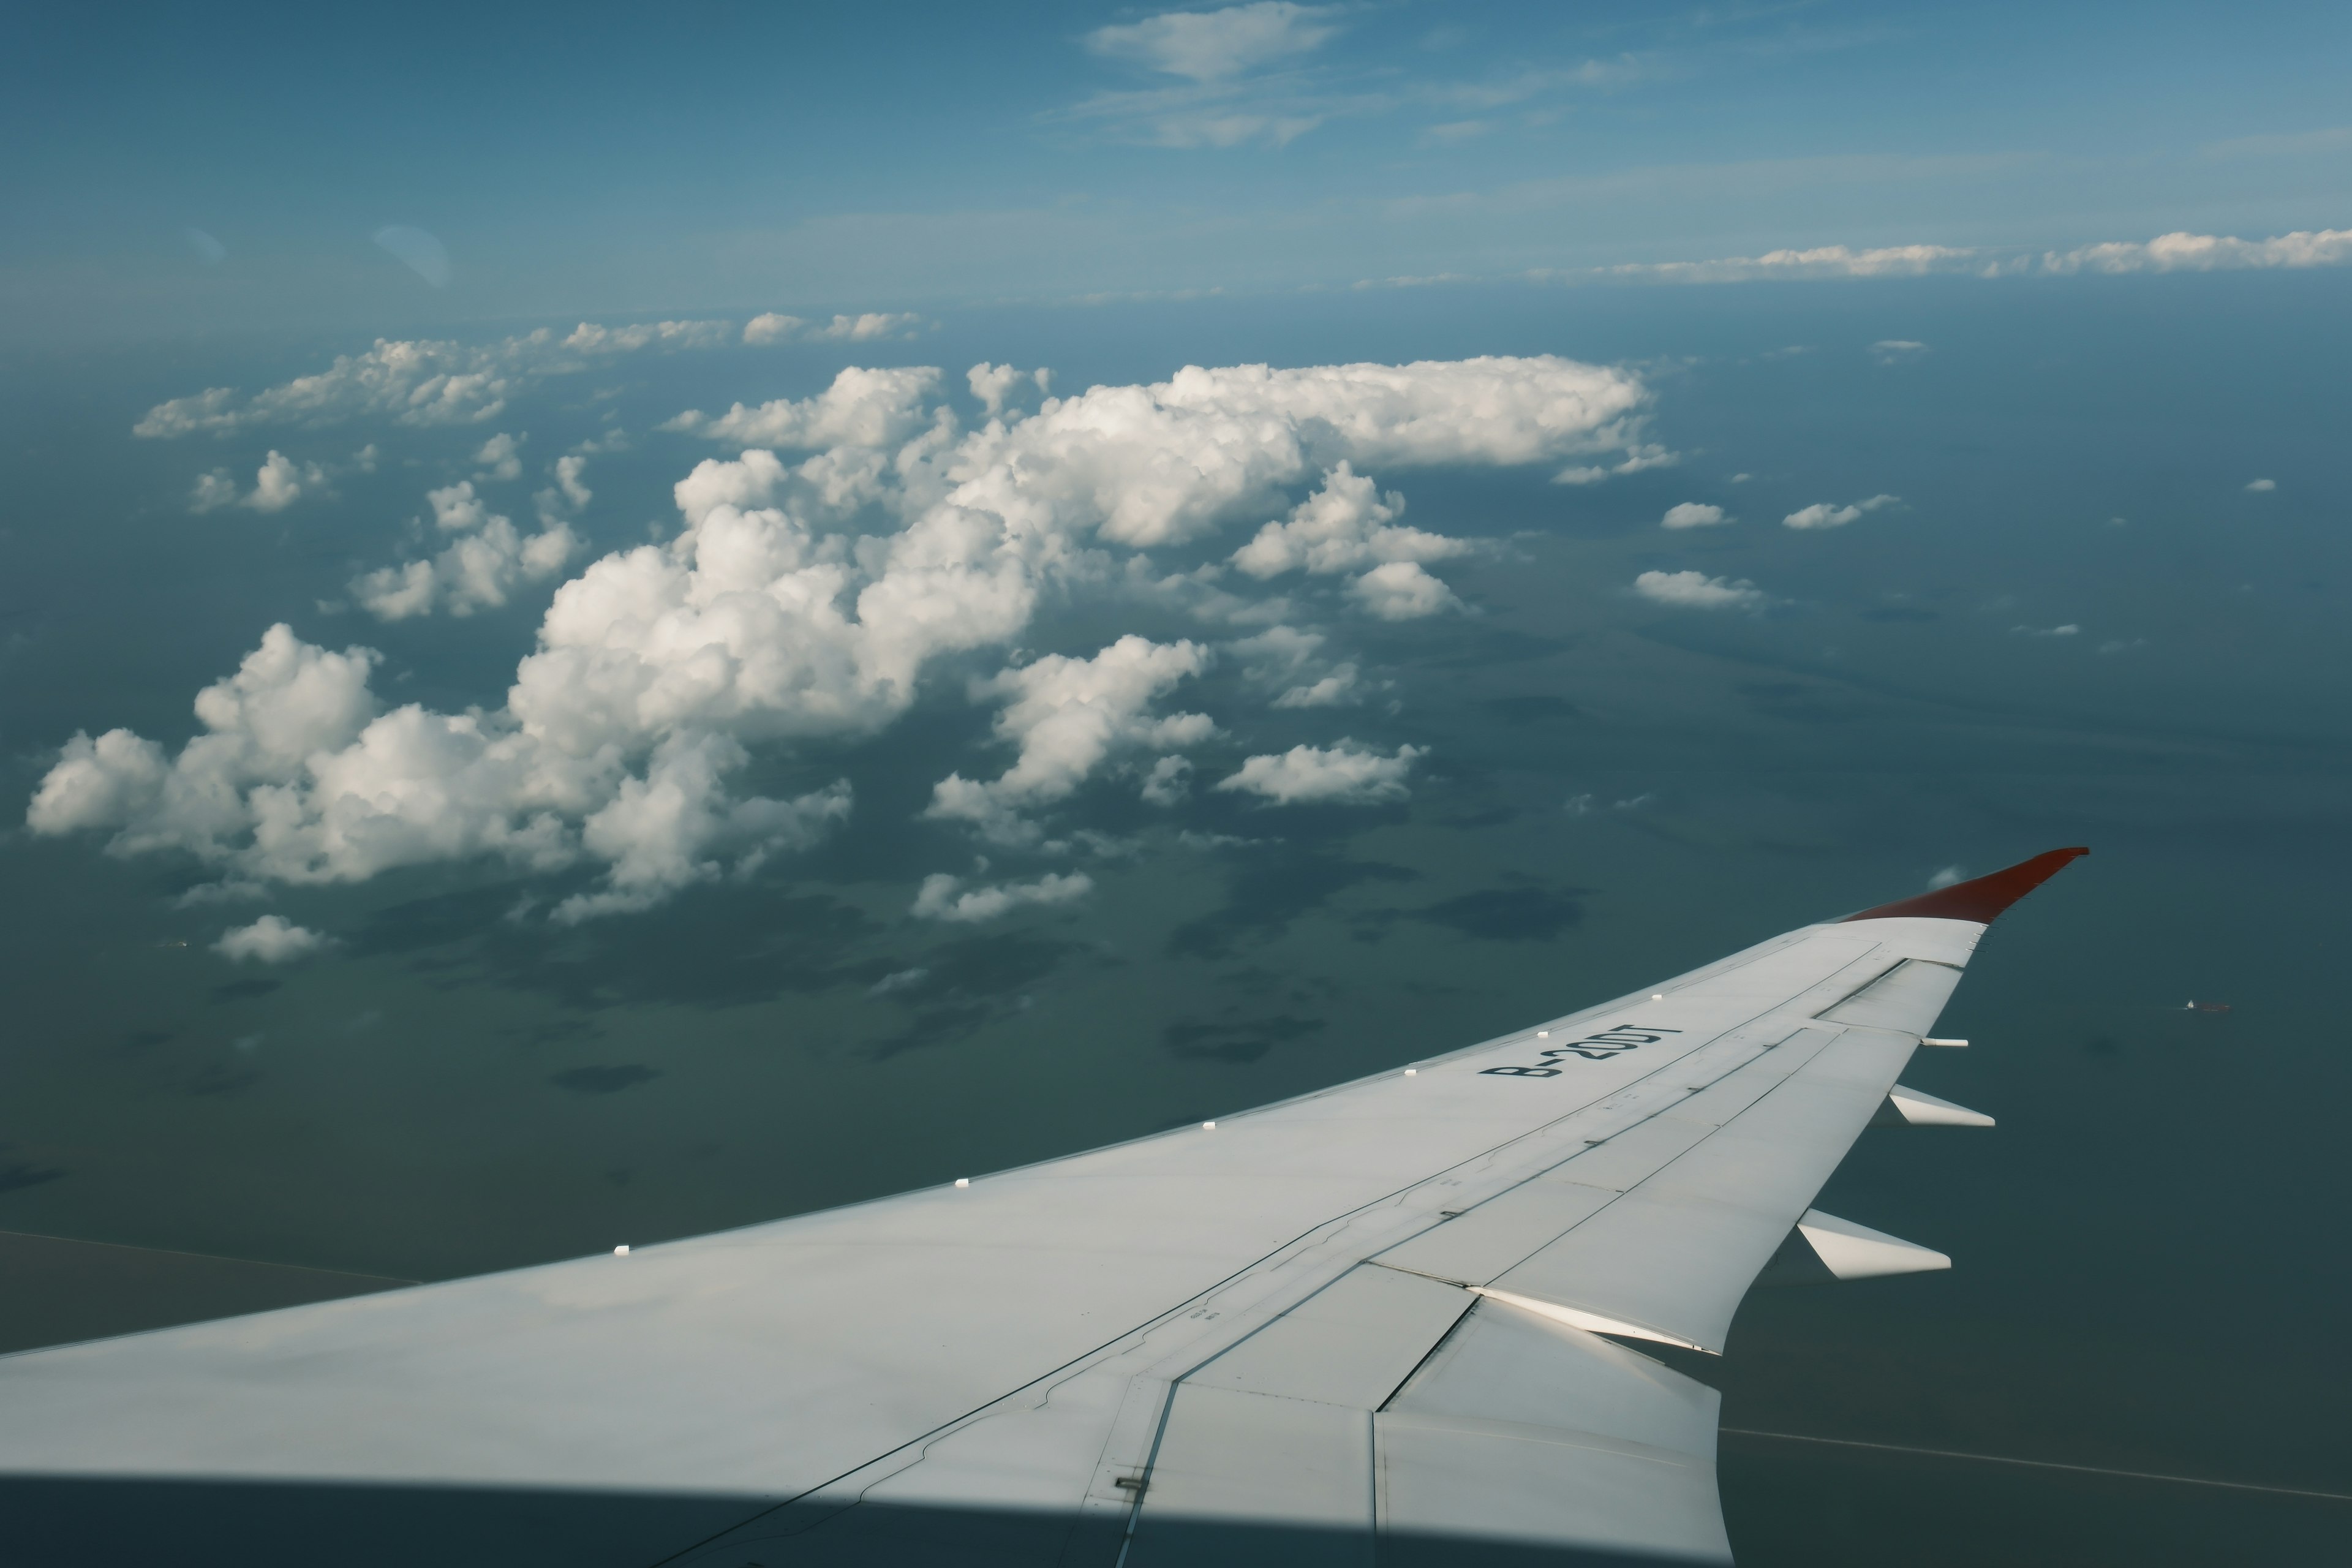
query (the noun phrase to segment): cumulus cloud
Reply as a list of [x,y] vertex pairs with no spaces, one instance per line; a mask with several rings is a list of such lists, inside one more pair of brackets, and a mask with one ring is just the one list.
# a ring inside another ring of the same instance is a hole
[[458,617],[502,605],[521,584],[554,576],[578,549],[578,538],[564,521],[550,519],[537,534],[524,535],[508,517],[490,513],[468,480],[427,493],[438,531],[461,536],[434,557],[374,570],[352,581],[350,590],[363,607],[383,621],[395,621],[429,614],[438,607]]
[[2251,481],[2244,487],[2247,491],[2252,493],[2261,493],[2272,491],[2277,488],[2275,480],[2268,478],[2259,478]]
[[1190,778],[1193,766],[1187,757],[1171,754],[1158,758],[1143,778],[1139,793],[1147,804],[1168,809],[1179,805],[1190,795]]
[[1271,705],[1278,710],[1349,705],[1360,700],[1360,671],[1353,662],[1327,665],[1318,653],[1328,640],[1322,633],[1279,624],[1229,645],[1244,660],[1244,674],[1250,682],[1276,692]]
[[202,514],[231,504],[265,514],[283,510],[308,492],[315,492],[326,484],[325,469],[316,463],[299,467],[278,450],[271,450],[257,472],[253,489],[242,495],[226,469],[217,469],[198,477],[190,500],[190,510]]
[[292,923],[275,914],[268,914],[249,925],[227,930],[214,945],[215,951],[233,960],[280,963],[313,955],[331,945],[329,939],[318,932]]
[[1867,514],[1899,503],[1900,497],[1881,493],[1851,504],[1812,503],[1783,517],[1783,526],[1796,530],[1823,530],[1845,526]]
[[1206,83],[1226,79],[1269,63],[1313,51],[1335,34],[1339,7],[1301,5],[1286,0],[1258,0],[1207,12],[1171,11],[1130,24],[1104,26],[1087,36],[1087,47],[1096,54],[1137,63],[1155,71]]
[[1284,753],[1252,755],[1239,771],[1216,784],[1216,790],[1254,794],[1276,805],[1315,804],[1378,805],[1402,801],[1411,793],[1405,781],[1414,762],[1426,754],[1426,749],[1402,744],[1393,755],[1385,755],[1346,738],[1328,749],[1301,744]]
[[1345,460],[1326,474],[1321,487],[1292,510],[1286,521],[1265,523],[1254,539],[1232,555],[1234,564],[1249,575],[1263,580],[1296,569],[1316,574],[1336,574],[1391,563],[1424,563],[1460,555],[1472,548],[1466,542],[1394,524],[1404,509],[1404,497],[1393,491],[1382,497],[1369,478],[1358,475]]
[[2021,625],[2011,627],[2011,634],[2038,638],[2064,638],[2081,635],[2082,627],[2077,624],[2063,624],[2052,627],[2039,628]]
[[1927,885],[1929,890],[1936,890],[1956,885],[1966,878],[1965,868],[1956,864],[1947,866],[1935,872],[1929,879]]
[[1271,706],[1277,709],[1294,709],[1351,705],[1360,700],[1359,669],[1353,662],[1339,664],[1328,673],[1315,680],[1288,687],[1274,699]]
[[836,314],[829,322],[814,323],[797,316],[768,311],[749,321],[742,331],[742,341],[747,344],[766,345],[794,341],[839,341],[864,342],[910,335],[922,323],[919,315],[905,312],[870,312],[855,315]]
[[[814,455],[792,464],[763,447],[698,465],[674,490],[684,527],[672,540],[609,552],[557,589],[501,705],[451,712],[383,702],[369,686],[375,653],[318,647],[274,626],[235,674],[198,694],[199,733],[175,752],[119,729],[67,743],[26,810],[35,832],[105,831],[112,853],[184,853],[224,877],[266,883],[354,882],[399,866],[491,857],[532,872],[589,871],[598,881],[557,908],[567,921],[637,908],[814,838],[851,808],[845,786],[776,800],[741,790],[753,748],[869,733],[896,720],[941,658],[1013,645],[1055,595],[1160,581],[1141,552],[1184,545],[1286,510],[1302,487],[1391,467],[1527,463],[1635,449],[1647,391],[1633,374],[1546,356],[1379,365],[1191,367],[1155,385],[1098,386],[965,431],[937,395],[938,371],[851,371],[819,396],[723,416]],[[1001,777],[948,781],[948,810],[987,829],[1053,803],[1121,749],[1178,750],[1210,733],[1205,715],[1152,715],[1152,701],[1206,661],[1200,646],[1133,638],[1087,657],[1031,659],[978,685],[976,700],[1003,703],[1000,735],[1020,750]],[[379,615],[486,605],[542,564],[466,480],[432,497],[436,555],[362,581]],[[1413,748],[1388,756],[1348,745],[1250,761],[1234,785],[1274,798],[1377,798],[1402,784]],[[1222,624],[1278,617],[1281,607],[1203,589],[1169,601]],[[1303,707],[1338,699],[1351,681],[1318,663],[1286,681]],[[395,419],[415,407],[488,407],[488,390],[385,403]],[[277,399],[271,416],[343,405],[324,395]],[[248,404],[218,400],[205,418],[252,417]],[[573,357],[613,352],[610,334],[561,351]]]
[[880,447],[901,442],[925,423],[925,408],[941,376],[935,368],[872,370],[852,367],[842,370],[824,392],[804,400],[777,399],[752,409],[738,403],[725,415],[711,416],[691,410],[676,416],[662,427],[744,446],[807,448],[837,447]]
[[551,527],[566,510],[576,512],[584,509],[593,499],[593,492],[583,480],[588,460],[586,454],[572,452],[560,457],[551,468],[555,484],[534,494],[534,504],[543,528]]
[[226,468],[201,474],[193,487],[189,503],[190,510],[197,514],[203,514],[234,503],[238,496],[237,486]]
[[477,453],[473,460],[479,468],[474,478],[478,479],[509,481],[520,477],[521,472],[518,438],[510,434],[501,433],[489,437]]
[[1042,368],[1025,374],[1010,364],[996,364],[982,361],[967,371],[967,384],[973,398],[982,403],[987,415],[993,418],[1003,413],[1012,394],[1024,383],[1033,384],[1042,395],[1050,388],[1050,371]]
[[1190,712],[1154,720],[1144,711],[1154,700],[1207,666],[1209,651],[1187,640],[1163,646],[1130,633],[1087,660],[1053,655],[975,685],[974,696],[1009,699],[995,724],[996,735],[1020,747],[1015,763],[995,781],[971,781],[955,773],[936,784],[928,816],[972,822],[985,836],[1002,842],[1024,842],[1035,834],[1019,813],[1066,798],[1118,747],[1171,748],[1196,743],[1215,732],[1208,716]]
[[1048,874],[1031,883],[1013,882],[964,889],[961,879],[941,872],[926,878],[909,911],[919,918],[961,922],[976,922],[992,920],[1025,905],[1048,905],[1071,901],[1092,891],[1093,882],[1085,873]]
[[566,924],[594,916],[646,910],[692,883],[714,879],[729,869],[746,877],[777,851],[808,847],[848,815],[852,803],[851,787],[844,781],[791,801],[759,798],[728,801],[724,793],[724,776],[749,760],[744,748],[730,738],[705,733],[674,735],[657,746],[643,778],[624,778],[614,797],[583,822],[582,843],[588,851],[609,863],[606,887],[559,903],[552,918]]
[[511,395],[534,381],[581,372],[625,354],[653,349],[696,349],[718,346],[734,337],[730,322],[678,320],[613,329],[584,321],[565,336],[545,329],[484,346],[428,340],[380,340],[365,353],[338,356],[330,368],[247,396],[221,386],[155,405],[133,427],[134,435],[151,439],[229,432],[274,425],[324,426],[360,417],[381,417],[413,426],[477,423],[497,417]]
[[1680,460],[1678,456],[1656,445],[1640,446],[1631,447],[1627,458],[1614,465],[1578,464],[1562,468],[1552,477],[1552,483],[1571,486],[1596,484],[1613,475],[1626,475],[1655,468],[1672,466]]
[[1382,564],[1352,580],[1347,588],[1349,598],[1378,618],[1394,621],[1420,618],[1465,607],[1451,588],[1415,562],[1404,561]]
[[1746,580],[1735,582],[1725,577],[1710,577],[1694,569],[1669,573],[1652,569],[1637,575],[1633,589],[1641,597],[1661,605],[1698,609],[1759,608],[1767,602],[1767,595]]
[[1661,519],[1661,526],[1670,530],[1678,530],[1721,525],[1736,521],[1719,506],[1706,503],[1684,502],[1670,507]]
[[1871,354],[1880,364],[1893,364],[1916,359],[1929,353],[1929,345],[1919,341],[1886,339],[1874,342],[1871,346]]

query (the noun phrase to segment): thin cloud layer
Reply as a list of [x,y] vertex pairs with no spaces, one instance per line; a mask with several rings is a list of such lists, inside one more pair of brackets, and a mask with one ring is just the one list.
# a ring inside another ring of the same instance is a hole
[[226,386],[168,401],[151,409],[132,428],[138,437],[168,439],[197,434],[221,435],[269,426],[322,426],[367,416],[415,426],[477,423],[495,418],[513,394],[537,380],[578,373],[616,357],[646,350],[713,348],[734,339],[732,323],[714,321],[669,321],[612,329],[584,321],[566,336],[543,329],[486,346],[430,340],[380,340],[365,353],[338,356],[330,369],[245,396]]
[[[596,880],[554,908],[565,921],[646,908],[698,881],[739,875],[824,837],[853,808],[846,782],[774,798],[739,787],[756,749],[874,733],[898,719],[940,659],[1015,646],[1045,604],[1080,594],[1146,593],[1216,627],[1282,622],[1288,599],[1245,600],[1213,585],[1224,531],[1279,518],[1268,548],[1351,578],[1340,600],[1395,619],[1459,602],[1421,563],[1459,553],[1459,543],[1403,527],[1365,470],[1456,465],[1506,466],[1637,451],[1647,389],[1631,373],[1543,356],[1377,365],[1191,367],[1155,385],[1100,386],[967,428],[939,396],[940,371],[849,369],[816,396],[678,419],[676,428],[752,449],[700,463],[675,487],[677,537],[606,554],[557,589],[501,706],[450,712],[386,702],[373,687],[382,657],[362,646],[334,652],[273,626],[236,673],[197,695],[200,732],[176,752],[121,729],[68,742],[27,808],[34,832],[106,831],[114,853],[179,852],[239,882],[358,881],[401,865],[489,858],[534,872],[593,871]],[[1214,738],[1206,714],[1154,711],[1159,701],[1210,664],[1208,643],[1126,637],[1091,654],[1023,658],[971,687],[973,700],[1001,706],[996,736],[1017,752],[1001,773],[943,760],[932,815],[995,839],[1034,842],[1034,822],[1126,752],[1163,752],[1142,771],[1147,799],[1181,803],[1191,763],[1176,753]],[[573,548],[560,519],[527,537],[462,480],[430,496],[441,552],[362,578],[360,600],[385,618],[488,606]],[[1415,747],[1384,754],[1349,743],[1252,759],[1221,785],[1279,801],[1401,799]],[[1352,700],[1355,667],[1326,663],[1300,633],[1276,693],[1286,709]],[[1142,552],[1208,551],[1200,572],[1166,576]],[[446,387],[418,404],[365,394],[383,412],[452,405]],[[578,471],[561,469],[548,505],[587,495]],[[268,402],[269,416],[340,404],[323,395]],[[258,398],[205,417],[257,418]]]
[[768,312],[752,318],[742,329],[742,342],[754,345],[766,345],[796,341],[828,341],[867,342],[894,337],[910,337],[922,322],[919,315],[905,312],[871,312],[856,315],[836,315],[827,323],[817,323],[789,314]]
[[1205,12],[1171,11],[1135,23],[1102,26],[1087,36],[1087,47],[1096,54],[1135,63],[1155,71],[1204,83],[1223,80],[1268,63],[1313,51],[1336,33],[1339,6],[1305,6],[1285,0],[1255,0],[1252,3]]
[[[2143,241],[2105,241],[2069,249],[2024,252],[1987,247],[1917,244],[1855,249],[1843,245],[1778,249],[1753,256],[1625,264],[1572,271],[1539,269],[1526,275],[1537,280],[1569,282],[1608,279],[1704,284],[1767,280],[1846,279],[1969,273],[1988,279],[2030,275],[2112,274],[2333,267],[2352,264],[2352,229],[2302,230],[2256,240],[2178,231]],[[1888,339],[1872,346],[1883,362],[1890,363],[1927,352],[1927,344]]]

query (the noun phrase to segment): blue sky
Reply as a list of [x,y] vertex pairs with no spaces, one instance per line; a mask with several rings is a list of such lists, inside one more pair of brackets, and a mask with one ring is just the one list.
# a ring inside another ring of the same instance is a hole
[[[1278,290],[1399,276],[1481,276],[1752,255],[1788,246],[2070,247],[2184,229],[2254,237],[2338,225],[2352,174],[2352,121],[2340,101],[2352,20],[2326,5],[1265,5],[1183,14],[1099,5],[632,8],[411,5],[366,13],[249,5],[120,16],[19,6],[4,21],[9,226],[0,265],[10,335],[56,340],[238,326],[330,326],[726,308],[884,308],[1172,290]],[[446,286],[430,287],[369,240],[390,224],[435,235],[452,262]]]

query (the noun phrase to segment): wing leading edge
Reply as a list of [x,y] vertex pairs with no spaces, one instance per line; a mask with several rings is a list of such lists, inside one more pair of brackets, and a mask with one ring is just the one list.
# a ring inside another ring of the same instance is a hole
[[[1942,1265],[1940,1256],[1810,1208],[1861,1128],[1923,1098],[1889,1098],[1990,921],[2080,850],[1783,936],[1637,994],[1419,1064],[1225,1120],[945,1188],[633,1252],[0,1359],[0,1500],[64,1562],[105,1561],[104,1541],[164,1521],[184,1563],[194,1520],[215,1520],[241,1563],[271,1560],[261,1521],[318,1517],[342,1561],[481,1561],[709,1565],[912,1560],[1128,1564],[1283,1557],[1362,1563],[1540,1552],[1546,1561],[1729,1561],[1714,1489],[1715,1393],[1616,1341],[1721,1350],[1732,1314],[1758,1275],[1809,1267],[1827,1277]],[[309,1527],[289,1537],[289,1562],[320,1540]]]

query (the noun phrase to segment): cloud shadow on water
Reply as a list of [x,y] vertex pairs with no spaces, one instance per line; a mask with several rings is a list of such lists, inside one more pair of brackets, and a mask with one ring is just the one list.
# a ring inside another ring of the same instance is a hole
[[1259,1060],[1278,1045],[1286,1044],[1326,1029],[1326,1021],[1284,1014],[1267,1017],[1230,1021],[1181,1020],[1169,1024],[1162,1031],[1162,1044],[1175,1056],[1187,1058],[1214,1060],[1238,1065]]
[[1484,889],[1444,900],[1412,912],[1412,917],[1484,941],[1545,941],[1580,924],[1584,917],[1584,907],[1572,894],[1584,889],[1559,891],[1531,888]]
[[869,984],[894,965],[885,959],[858,960],[856,951],[882,929],[857,907],[823,893],[793,894],[748,884],[699,888],[650,917],[622,916],[566,927],[505,917],[516,900],[509,884],[430,896],[380,910],[352,942],[355,956],[403,956],[418,972],[446,971],[452,986],[476,980],[544,994],[562,1005],[583,1009],[644,1003],[722,1008],[767,1002],[787,993],[813,994],[848,984]]
[[645,1084],[661,1076],[660,1071],[639,1064],[584,1065],[565,1069],[550,1075],[547,1081],[553,1086],[583,1094],[604,1095],[614,1093]]
[[1092,952],[1085,942],[1009,931],[948,941],[920,954],[921,978],[907,980],[883,994],[888,1001],[916,1009],[906,1028],[870,1042],[866,1053],[877,1061],[912,1050],[956,1043],[992,1023],[1018,1015],[1032,1005],[1029,990],[1075,955]]
[[1221,909],[1179,926],[1170,936],[1169,951],[1182,957],[1227,957],[1248,943],[1267,940],[1283,932],[1294,921],[1350,888],[1371,881],[1401,882],[1417,879],[1420,874],[1409,868],[1377,861],[1351,861],[1328,852],[1285,844],[1237,862],[1228,881],[1226,901]]

